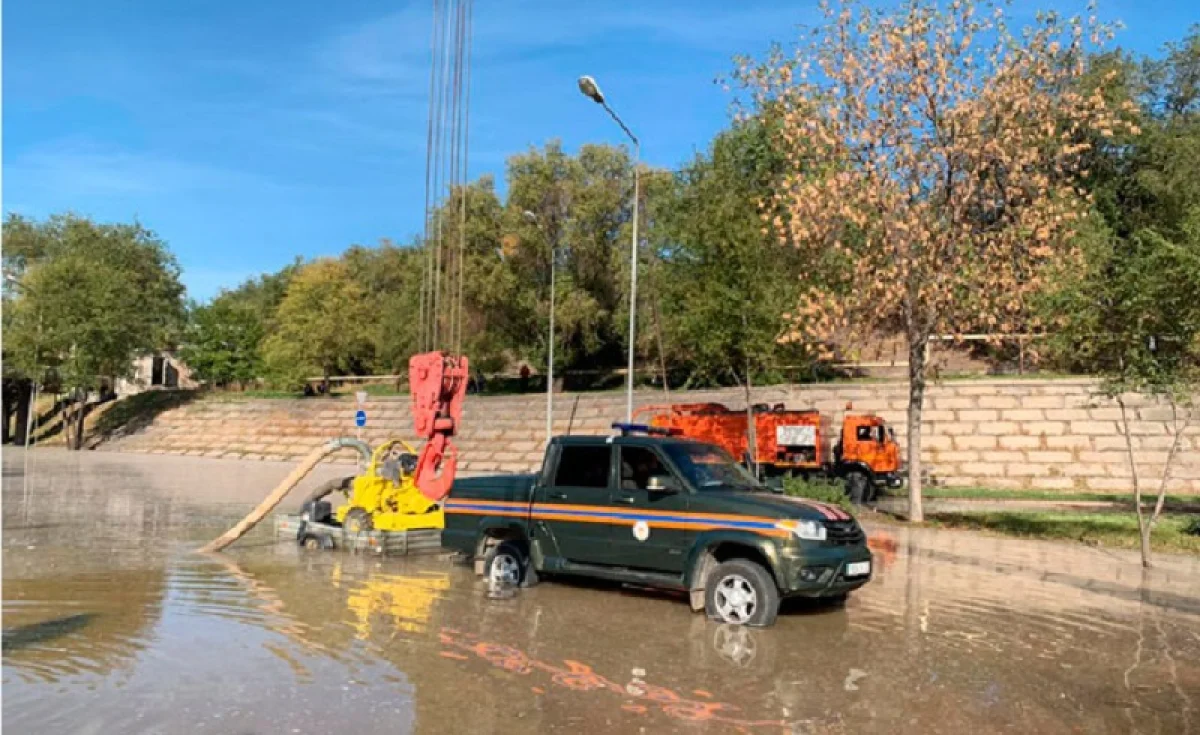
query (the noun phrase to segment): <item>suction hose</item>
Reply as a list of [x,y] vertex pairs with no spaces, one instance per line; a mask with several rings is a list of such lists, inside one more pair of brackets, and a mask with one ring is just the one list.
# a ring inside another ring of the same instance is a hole
[[343,437],[331,440],[313,450],[256,508],[230,529],[198,550],[203,553],[220,551],[235,542],[256,525],[280,503],[288,493],[324,459],[329,455],[345,448],[352,448],[359,452],[368,463],[372,454],[369,447],[365,442],[352,438]]

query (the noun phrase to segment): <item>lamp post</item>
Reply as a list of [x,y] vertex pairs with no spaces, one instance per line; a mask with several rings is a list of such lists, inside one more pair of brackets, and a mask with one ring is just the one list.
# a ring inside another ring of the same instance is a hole
[[634,360],[636,324],[639,206],[639,177],[638,166],[640,159],[640,141],[607,103],[604,96],[595,80],[589,76],[581,76],[578,81],[578,86],[582,94],[601,105],[621,128],[634,145],[634,154],[633,171],[634,179],[631,250],[631,271],[627,385],[627,407],[626,420],[631,423],[633,414]]
[[533,211],[525,210],[522,215],[527,221],[535,225],[547,241],[550,252],[550,277],[548,344],[546,401],[546,435],[547,445],[551,441],[553,434],[553,397],[555,330],[554,326],[555,314],[556,249],[554,243],[550,241],[537,215]]

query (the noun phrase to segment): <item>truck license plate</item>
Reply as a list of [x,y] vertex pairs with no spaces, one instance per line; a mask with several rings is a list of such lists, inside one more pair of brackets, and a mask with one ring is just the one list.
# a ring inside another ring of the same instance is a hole
[[871,561],[862,561],[860,562],[854,562],[847,565],[845,575],[847,577],[865,576],[870,573],[871,565]]

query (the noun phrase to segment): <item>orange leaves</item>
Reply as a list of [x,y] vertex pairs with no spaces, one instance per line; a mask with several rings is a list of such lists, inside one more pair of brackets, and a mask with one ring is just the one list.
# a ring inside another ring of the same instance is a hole
[[[1025,296],[1041,284],[1043,270],[1075,252],[1067,245],[1075,223],[1085,214],[1070,183],[1082,165],[1088,133],[1110,136],[1123,129],[1102,98],[1069,91],[1080,69],[1062,58],[1078,49],[1081,23],[1047,15],[1025,34],[1009,33],[1001,7],[993,16],[977,17],[972,0],[955,0],[946,13],[919,0],[896,11],[852,13],[849,1],[824,6],[827,22],[781,66],[742,80],[762,97],[788,100],[787,113],[778,118],[790,168],[771,200],[787,214],[770,220],[782,243],[794,245],[828,283],[854,284],[850,287],[811,290],[791,315],[799,333],[815,339],[844,329],[921,324],[939,330],[986,323],[998,330],[1020,329]],[[824,78],[807,76],[814,64]],[[1088,27],[1105,33],[1092,19]]]

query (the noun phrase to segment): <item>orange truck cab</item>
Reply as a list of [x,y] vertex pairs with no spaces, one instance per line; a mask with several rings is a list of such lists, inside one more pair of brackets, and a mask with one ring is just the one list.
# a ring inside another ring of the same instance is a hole
[[676,430],[684,436],[719,445],[732,455],[757,468],[761,479],[778,486],[786,476],[825,476],[843,478],[852,501],[860,503],[873,499],[879,486],[899,487],[903,483],[899,448],[892,430],[881,417],[846,413],[839,431],[835,432],[829,415],[813,410],[788,410],[781,403],[771,407],[764,404],[754,405],[755,450],[752,458],[748,448],[747,411],[731,410],[718,402],[645,406],[634,415],[650,413],[649,426]]

